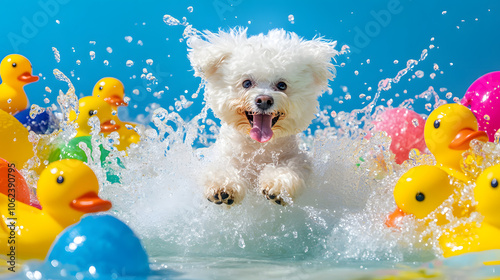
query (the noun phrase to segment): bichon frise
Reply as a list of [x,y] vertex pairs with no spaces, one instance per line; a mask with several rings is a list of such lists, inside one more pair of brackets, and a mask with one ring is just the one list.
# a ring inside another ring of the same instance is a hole
[[328,87],[328,81],[334,78],[335,70],[332,60],[339,53],[334,49],[337,41],[327,41],[317,38],[310,40],[301,39],[296,34],[279,29],[272,30],[266,35],[262,34],[255,36],[247,37],[246,29],[233,29],[228,32],[211,33],[207,32],[201,37],[193,37],[188,40],[189,58],[197,76],[205,80],[205,99],[217,117],[221,119],[222,125],[215,146],[218,158],[204,173],[205,196],[214,203],[231,205],[241,202],[249,188],[257,186],[262,194],[270,200],[282,205],[291,202],[304,188],[311,172],[311,162],[307,155],[299,150],[297,134],[305,130],[314,118],[319,106],[317,99]]

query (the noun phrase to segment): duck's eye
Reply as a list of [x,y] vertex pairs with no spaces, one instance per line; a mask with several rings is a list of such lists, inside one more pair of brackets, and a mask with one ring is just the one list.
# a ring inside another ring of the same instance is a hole
[[416,197],[416,200],[420,202],[424,201],[425,197],[425,195],[423,193],[419,192],[418,194],[417,192],[415,199]]
[[97,110],[90,110],[88,114],[90,115],[88,116],[92,116],[96,114],[97,114]]
[[246,88],[250,88],[253,84],[251,80],[245,80],[242,84],[243,87]]
[[277,89],[281,90],[282,91],[286,90],[287,88],[287,84],[284,82],[278,82],[276,85]]
[[440,127],[440,120],[436,120],[434,123],[434,126],[436,129]]
[[57,182],[58,184],[62,184],[64,181],[64,177],[63,176],[59,176],[58,178],[57,176]]
[[100,85],[99,90],[102,90],[104,88],[101,86]]
[[495,178],[491,180],[491,185],[494,189],[495,188],[499,185],[498,184],[497,178],[496,180]]
[[18,65],[15,63],[16,62],[12,63],[12,67],[16,67]]

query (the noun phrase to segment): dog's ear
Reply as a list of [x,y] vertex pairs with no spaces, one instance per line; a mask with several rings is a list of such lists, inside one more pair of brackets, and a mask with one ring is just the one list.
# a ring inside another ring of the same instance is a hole
[[203,38],[198,36],[192,37],[188,39],[188,57],[195,72],[195,76],[201,77],[204,79],[208,79],[214,75],[220,67],[224,60],[230,57],[231,53],[234,48],[234,41],[233,30],[231,33],[227,33],[220,31],[216,33],[205,31]]
[[335,61],[335,56],[339,54],[335,49],[337,42],[335,41],[326,41],[320,38],[316,38],[310,41],[303,41],[302,43],[305,50],[303,50],[312,56],[309,65],[313,75],[315,84],[324,92],[328,87],[328,82],[334,79],[336,74],[336,70],[331,61]]

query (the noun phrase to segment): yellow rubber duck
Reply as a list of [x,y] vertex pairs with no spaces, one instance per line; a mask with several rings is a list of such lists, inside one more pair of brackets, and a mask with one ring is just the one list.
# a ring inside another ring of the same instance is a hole
[[139,134],[133,130],[133,126],[128,123],[120,121],[116,115],[116,111],[112,109],[111,105],[100,98],[92,96],[80,98],[79,105],[79,109],[80,113],[77,119],[75,114],[73,111],[70,119],[76,119],[78,127],[76,137],[83,136],[89,136],[92,128],[88,125],[88,121],[91,116],[96,115],[100,121],[101,132],[106,136],[115,131],[120,135],[120,143],[116,146],[118,150],[122,151],[127,149],[132,143],[137,143],[141,140]]
[[450,175],[464,182],[470,181],[463,172],[460,166],[463,152],[468,149],[471,140],[476,139],[481,141],[488,142],[488,137],[486,132],[478,131],[478,123],[473,113],[465,106],[458,104],[445,104],[437,108],[429,115],[424,128],[424,136],[426,144],[429,150],[435,157],[437,166],[445,171]]
[[[106,77],[98,81],[94,87],[93,91],[92,96],[97,97],[105,101],[110,104],[114,111],[118,112],[117,111],[119,106],[129,106],[124,100],[125,96],[125,91],[123,83],[119,80],[115,78],[110,77]],[[132,143],[138,143],[140,139],[139,135],[133,130],[137,124],[130,122],[124,122],[120,120],[116,113],[115,115],[114,121],[120,124],[120,128],[118,132],[120,135],[120,144],[116,147],[120,150],[125,150]]]
[[483,171],[476,180],[476,184],[474,190],[474,198],[477,203],[476,209],[484,218],[480,224],[476,223],[461,225],[451,230],[447,231],[440,237],[439,241],[445,257],[450,257],[466,253],[486,251],[487,250],[500,249],[500,185],[500,165],[496,165],[488,168]]
[[26,84],[38,81],[39,77],[32,75],[32,66],[29,60],[24,56],[16,54],[12,54],[5,57],[0,64],[0,75],[2,79],[2,83],[0,85],[0,109],[1,109],[13,115],[20,111],[25,110],[28,106],[28,99],[23,88]]
[[52,243],[58,234],[68,226],[77,222],[86,213],[91,213],[110,210],[111,202],[98,198],[99,184],[97,178],[91,169],[79,160],[67,159],[52,163],[43,171],[38,182],[37,193],[42,210],[17,201],[13,207],[6,195],[0,194],[0,238],[1,242],[0,253],[4,256],[8,256],[14,251],[16,259],[44,259]]
[[[422,165],[411,169],[402,176],[398,181],[394,189],[394,197],[398,208],[391,214],[386,221],[386,226],[391,227],[395,227],[399,221],[403,216],[411,214],[418,219],[422,219],[426,217],[452,195],[455,188],[450,182],[448,174],[441,169],[434,166]],[[442,221],[438,221],[438,224],[445,223]]]
[[88,124],[90,118],[95,115],[99,118],[100,122],[100,129],[102,133],[107,134],[120,129],[120,125],[115,122],[116,117],[112,115],[113,110],[111,106],[106,102],[101,99],[91,96],[87,96],[89,97],[84,97],[79,100],[79,112],[78,117],[74,111],[70,111],[70,119],[71,121],[75,120],[78,125],[77,130],[77,135],[74,137],[86,136],[90,136],[92,128]]
[[92,94],[92,96],[97,97],[102,99],[111,105],[115,111],[120,106],[125,106],[129,105],[124,101],[125,91],[123,83],[119,80],[115,78],[109,77],[105,77],[98,81],[94,87]]
[[[431,153],[435,156],[436,166],[420,166],[412,168],[400,178],[395,187],[394,194],[398,208],[387,217],[385,224],[390,227],[394,227],[403,215],[412,214],[418,219],[424,218],[447,199],[452,194],[455,187],[450,183],[449,175],[465,183],[471,180],[463,172],[460,166],[463,152],[469,148],[470,141],[476,139],[487,142],[489,138],[485,132],[477,131],[478,127],[477,121],[473,113],[465,106],[458,104],[445,104],[437,108],[429,115],[424,128],[424,136],[426,144]],[[453,206],[453,215],[459,217],[468,216],[473,209],[468,203],[460,203],[457,198]],[[424,194],[425,200],[420,197],[423,201],[419,201],[418,191]],[[445,219],[439,219],[438,224],[446,223]]]
[[32,143],[30,143],[28,139],[29,131],[13,116],[5,111],[0,110],[0,157],[15,165],[17,169],[22,169],[28,160],[34,156],[33,147]]

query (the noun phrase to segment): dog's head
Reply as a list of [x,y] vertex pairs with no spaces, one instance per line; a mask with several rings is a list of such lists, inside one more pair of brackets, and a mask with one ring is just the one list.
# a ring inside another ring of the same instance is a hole
[[327,89],[329,80],[334,79],[335,69],[331,62],[337,52],[334,48],[336,43],[317,38],[312,40],[303,40],[295,34],[279,29],[272,30],[266,35],[262,34],[247,38],[246,29],[233,29],[228,32],[211,33],[207,31],[203,37],[192,37],[189,41],[189,58],[197,76],[206,79],[205,98],[217,117],[242,133],[249,134],[252,139],[264,143],[275,137],[280,137],[298,133],[306,129],[314,117],[318,106],[317,98]]

